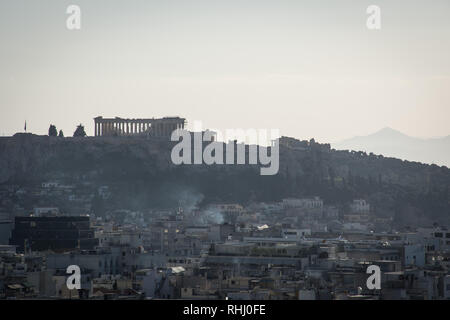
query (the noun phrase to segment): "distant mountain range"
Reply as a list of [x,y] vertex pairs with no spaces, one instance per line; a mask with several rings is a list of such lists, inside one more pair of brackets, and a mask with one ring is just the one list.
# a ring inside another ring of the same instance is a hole
[[391,128],[387,127],[375,133],[365,136],[358,136],[336,143],[332,144],[332,147],[339,150],[347,150],[364,151],[368,153],[380,154],[384,156],[397,158],[410,161],[415,161],[424,163],[450,167],[450,135],[442,138],[432,138],[426,139],[411,137]]

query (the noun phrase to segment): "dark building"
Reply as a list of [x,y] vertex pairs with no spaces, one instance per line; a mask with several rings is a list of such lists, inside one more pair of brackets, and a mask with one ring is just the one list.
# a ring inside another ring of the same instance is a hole
[[10,238],[13,222],[12,220],[0,220],[0,245],[7,245]]
[[90,227],[90,222],[89,217],[81,216],[58,216],[54,217],[15,217],[15,224],[9,244],[18,246],[17,251],[24,252],[24,246],[28,250],[39,251],[52,250],[56,252],[77,249],[93,249],[98,243],[98,239],[94,239],[94,229]]

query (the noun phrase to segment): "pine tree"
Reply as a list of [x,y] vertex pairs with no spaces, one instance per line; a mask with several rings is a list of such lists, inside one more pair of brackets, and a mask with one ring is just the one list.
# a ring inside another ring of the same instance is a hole
[[57,131],[56,126],[51,124],[48,131],[48,135],[54,137],[56,137],[58,132]]
[[84,127],[81,123],[80,125],[78,125],[75,131],[73,136],[76,137],[85,137],[86,135],[86,131],[85,133]]

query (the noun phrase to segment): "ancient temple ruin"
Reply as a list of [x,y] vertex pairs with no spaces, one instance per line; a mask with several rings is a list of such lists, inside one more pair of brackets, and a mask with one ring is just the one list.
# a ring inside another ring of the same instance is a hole
[[186,122],[185,118],[175,117],[166,117],[158,119],[153,118],[149,119],[125,119],[117,117],[113,118],[104,118],[101,116],[94,118],[95,126],[95,136],[123,136],[146,135],[160,137],[169,137],[173,131],[177,129],[184,129]]

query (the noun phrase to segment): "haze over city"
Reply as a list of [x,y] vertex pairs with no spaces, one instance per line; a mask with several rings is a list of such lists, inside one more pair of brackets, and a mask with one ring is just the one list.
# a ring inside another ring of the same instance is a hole
[[142,118],[180,115],[191,121],[202,120],[205,127],[222,129],[231,128],[279,128],[282,135],[328,142],[336,142],[350,137],[369,134],[388,126],[414,137],[436,137],[449,135],[448,127],[450,96],[450,26],[448,1],[376,1],[381,10],[382,30],[370,31],[366,27],[368,1],[323,1],[319,4],[313,1],[177,1],[76,1],[82,10],[82,30],[70,31],[66,29],[66,8],[74,1],[41,1],[5,0],[0,3],[0,71],[1,136],[22,132],[26,120],[28,132],[46,134],[50,123],[54,124],[68,136],[72,135],[76,125],[82,123],[89,135],[93,135],[93,118],[98,115]]
[[[346,300],[341,313],[333,303],[330,317],[366,314],[348,303],[363,300],[450,300],[450,34],[450,0],[322,0],[0,0],[0,305],[11,305],[11,314],[31,310],[36,317],[36,306],[43,306],[45,315],[64,315],[73,310],[86,317],[82,305],[102,300],[115,301],[96,309],[116,315],[115,305],[127,318],[139,313],[138,304],[169,319],[260,319],[270,319],[303,312],[310,305],[313,315],[326,310],[304,301]],[[423,303],[398,308],[403,318],[410,312]],[[32,308],[18,308],[18,301],[37,300]],[[51,301],[70,302],[79,299],[76,308]],[[131,308],[120,306],[120,301],[136,301]],[[378,308],[381,318],[386,316],[386,309]],[[427,306],[427,311],[439,312],[435,306]]]

